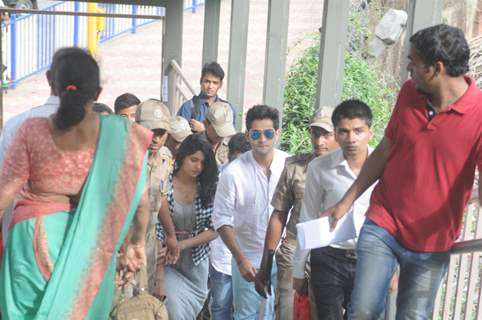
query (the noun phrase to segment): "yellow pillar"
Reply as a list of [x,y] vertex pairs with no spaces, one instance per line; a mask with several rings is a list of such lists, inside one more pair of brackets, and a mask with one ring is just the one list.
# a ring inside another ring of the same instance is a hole
[[[97,17],[88,16],[88,30],[87,34],[88,38],[88,49],[93,56],[95,56],[97,51],[98,42],[97,33]],[[88,3],[87,8],[87,12],[92,13],[96,13],[97,11],[97,5],[94,3]]]

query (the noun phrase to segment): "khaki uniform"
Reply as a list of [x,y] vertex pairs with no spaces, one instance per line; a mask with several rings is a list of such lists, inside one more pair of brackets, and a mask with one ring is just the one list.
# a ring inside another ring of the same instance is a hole
[[[230,140],[231,137],[225,137],[221,142],[214,151],[216,161],[218,166],[219,166],[228,162],[229,161],[228,157],[229,153],[229,149],[228,144]],[[209,141],[206,131],[202,132],[204,133],[199,133],[207,140],[205,141]]]
[[299,221],[304,191],[307,168],[309,162],[315,157],[311,154],[303,154],[305,155],[294,156],[287,159],[271,203],[275,210],[283,212],[287,216],[290,211],[291,215],[286,227],[286,235],[276,253],[276,261],[278,269],[277,278],[276,301],[275,305],[276,315],[276,319],[292,319],[293,311],[294,290],[292,288],[293,257],[296,246],[296,225]]
[[222,165],[228,162],[229,161],[228,157],[229,153],[229,149],[228,144],[230,140],[230,136],[223,139],[223,140],[218,146],[215,151],[215,156],[218,166]]
[[168,188],[169,175],[172,171],[173,165],[172,157],[170,152],[166,147],[162,147],[154,156],[149,158],[148,162],[149,192],[149,197],[151,212],[151,217],[146,236],[146,246],[147,268],[149,279],[149,288],[151,292],[154,287],[155,280],[157,244],[158,242],[156,238],[155,227],[158,217],[159,210],[161,206],[161,198],[167,194]]

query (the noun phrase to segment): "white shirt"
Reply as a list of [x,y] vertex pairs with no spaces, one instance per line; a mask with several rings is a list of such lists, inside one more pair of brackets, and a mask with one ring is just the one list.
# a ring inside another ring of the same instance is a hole
[[[320,213],[324,210],[334,205],[340,200],[356,179],[357,177],[350,168],[344,157],[341,148],[311,161],[308,166],[304,193],[300,215],[300,223],[319,218]],[[349,218],[353,223],[358,237],[361,228],[365,220],[365,214],[368,208],[372,190],[375,184],[372,184],[355,202],[348,212]],[[298,244],[294,256],[294,264],[293,277],[303,279],[305,272],[305,264],[310,250],[301,250]],[[352,239],[331,245],[333,247],[344,249],[354,249],[356,244],[356,240]],[[372,148],[368,147],[368,152],[372,153]]]
[[3,163],[4,158],[7,150],[15,135],[17,131],[26,120],[30,118],[37,117],[47,117],[56,112],[59,106],[60,102],[59,97],[55,96],[50,96],[47,100],[44,105],[38,106],[17,115],[9,119],[5,124],[3,128],[2,133],[0,137],[0,168]]
[[[212,267],[218,272],[228,275],[232,275],[231,267],[232,255],[230,251],[224,243],[220,236],[209,243],[210,247],[210,254],[211,252],[210,260]],[[219,167],[220,173],[231,163],[225,163]]]
[[[50,96],[47,100],[44,105],[38,106],[17,115],[11,118],[5,123],[0,139],[0,169],[3,164],[3,161],[7,151],[17,131],[27,119],[35,117],[47,117],[56,112],[60,103],[59,97],[55,96]],[[6,240],[11,217],[12,210],[9,207],[4,213],[2,227],[3,243],[6,243]]]
[[261,167],[253,157],[252,151],[246,152],[224,169],[220,176],[214,202],[213,223],[216,230],[225,225],[232,226],[234,230],[236,240],[244,256],[256,267],[260,266],[263,251],[265,236],[270,216],[273,209],[271,205],[271,199],[276,188],[280,176],[285,164],[285,160],[289,155],[283,151],[275,149],[273,160],[270,167],[270,176],[266,176]]

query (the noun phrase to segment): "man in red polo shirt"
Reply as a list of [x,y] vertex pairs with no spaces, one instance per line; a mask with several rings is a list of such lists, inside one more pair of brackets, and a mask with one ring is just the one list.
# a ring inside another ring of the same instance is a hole
[[[357,179],[338,204],[321,214],[332,217],[332,228],[336,228],[336,222],[348,211],[355,199],[379,178],[372,195],[366,221],[358,239],[356,276],[349,319],[376,319],[383,311],[388,285],[396,266],[400,264],[400,278],[397,305],[397,319],[430,319],[436,294],[449,262],[449,252],[461,229],[464,209],[471,195],[476,167],[482,170],[482,93],[476,86],[475,81],[467,76],[470,51],[463,33],[460,29],[441,24],[419,31],[410,38],[411,47],[407,69],[412,77],[402,87],[390,121],[385,131],[385,136],[365,164]],[[482,197],[482,188],[479,183],[479,202]]]

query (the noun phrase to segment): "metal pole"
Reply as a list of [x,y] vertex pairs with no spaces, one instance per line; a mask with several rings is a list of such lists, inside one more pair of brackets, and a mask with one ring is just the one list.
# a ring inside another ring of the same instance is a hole
[[164,76],[167,76],[168,104],[172,114],[174,114],[178,107],[175,97],[175,90],[177,82],[177,79],[174,72],[170,72],[170,62],[175,59],[181,67],[182,65],[182,49],[183,27],[183,16],[184,14],[183,1],[173,0],[166,0],[166,18],[164,43],[163,72]]
[[[79,16],[75,15],[77,16],[74,16],[74,26],[73,45],[75,47],[79,46]],[[80,5],[78,1],[75,1],[74,4],[74,12],[76,13],[80,11]]]
[[16,64],[17,66],[16,53],[16,14],[12,14],[10,17],[10,32],[11,48],[10,53],[11,51],[10,58],[11,62],[9,68],[10,66],[10,87],[12,88],[16,88]]
[[[97,51],[97,18],[95,17],[90,16],[89,18],[88,16],[88,33],[87,31],[88,46],[87,46],[90,53],[94,56],[96,55]],[[89,3],[87,7],[88,12],[96,12],[97,10],[97,5],[94,3]]]
[[136,5],[132,5],[132,13],[134,16],[132,19],[132,33],[136,33],[137,23],[137,18],[136,20],[135,15],[137,15],[138,10],[138,6]]
[[242,112],[244,108],[245,76],[246,72],[246,60],[248,33],[249,11],[249,0],[232,0],[231,17],[230,42],[229,47],[227,97],[230,102],[237,108],[235,117],[236,121],[236,125],[238,132],[242,127]]
[[318,71],[318,80],[315,109],[321,106],[335,106],[340,102],[341,97],[344,73],[344,58],[347,42],[348,19],[350,6],[350,0],[325,0],[323,7],[323,16],[321,32],[319,68]]
[[221,0],[206,0],[205,4],[203,42],[203,52],[202,61],[203,65],[213,61],[217,61],[218,51],[219,28],[220,16]]
[[3,81],[4,77],[3,56],[3,26],[2,28],[3,23],[0,23],[0,62],[1,74],[0,95],[0,130],[3,129]]
[[402,50],[400,74],[400,81],[402,85],[408,78],[408,73],[406,66],[408,63],[408,57],[410,46],[409,38],[415,33],[420,30],[436,24],[440,23],[443,9],[443,0],[410,0],[407,9],[408,15],[407,29]]
[[289,15],[289,0],[269,0],[268,24],[266,42],[266,48],[265,69],[263,91],[263,97],[264,103],[279,110],[280,116],[280,122],[282,117],[284,94],[285,70]]

